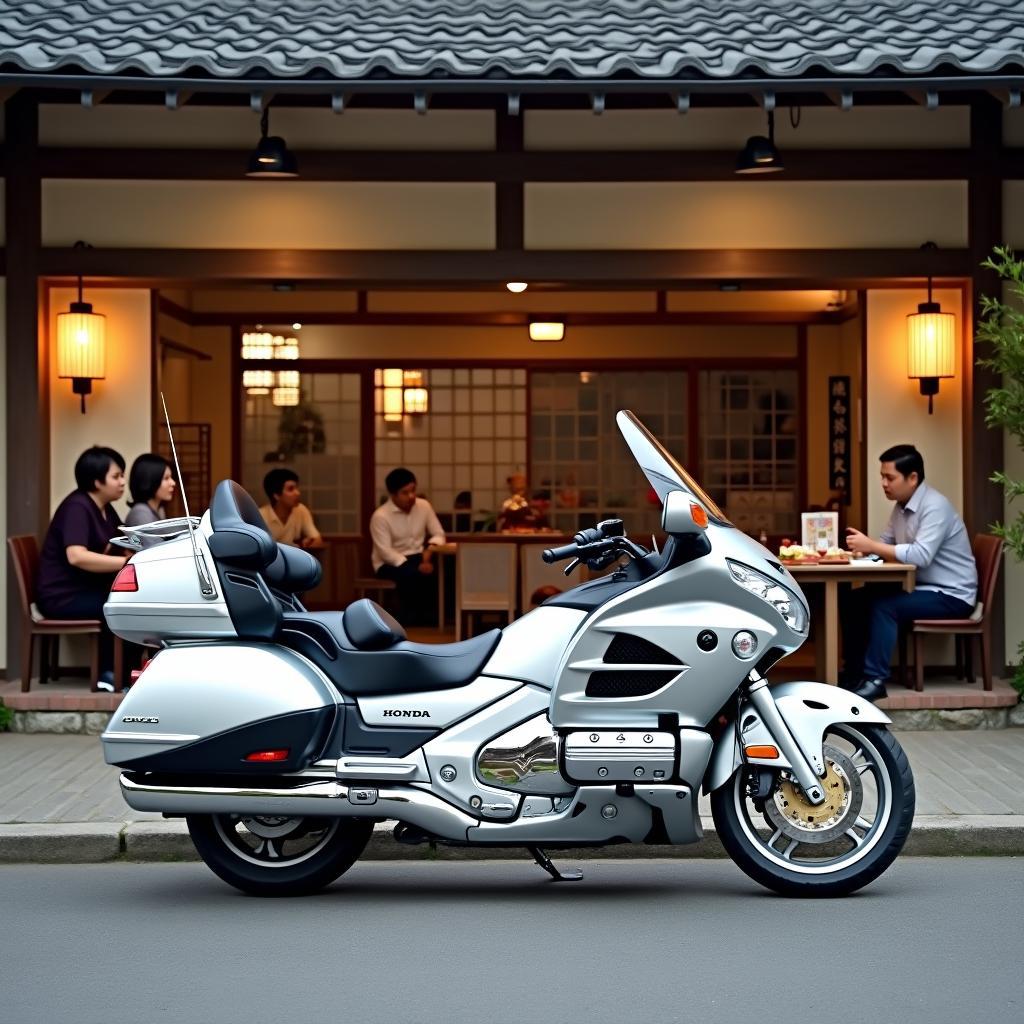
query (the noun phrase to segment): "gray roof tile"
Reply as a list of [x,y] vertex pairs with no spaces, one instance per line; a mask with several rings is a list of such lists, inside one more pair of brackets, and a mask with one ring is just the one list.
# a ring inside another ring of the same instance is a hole
[[720,79],[748,73],[786,78],[808,73],[863,75],[882,69],[913,76],[948,67],[971,73],[992,73],[1024,66],[1024,0],[607,0],[121,0],[0,0],[0,66],[42,72],[80,68],[96,74],[143,73],[166,77],[201,71],[226,79],[246,76],[358,78],[383,73],[406,77],[453,75],[543,76],[562,73],[588,78],[626,73],[647,77],[698,76]]

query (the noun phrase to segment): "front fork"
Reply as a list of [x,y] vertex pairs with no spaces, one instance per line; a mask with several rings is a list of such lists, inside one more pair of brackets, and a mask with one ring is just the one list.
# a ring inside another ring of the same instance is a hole
[[[824,802],[825,796],[818,774],[791,733],[776,705],[766,680],[753,669],[748,677],[750,681],[747,691],[748,697],[768,731],[776,742],[782,755],[786,758],[806,798],[811,804],[819,805]],[[737,721],[737,735],[742,745],[741,723]]]

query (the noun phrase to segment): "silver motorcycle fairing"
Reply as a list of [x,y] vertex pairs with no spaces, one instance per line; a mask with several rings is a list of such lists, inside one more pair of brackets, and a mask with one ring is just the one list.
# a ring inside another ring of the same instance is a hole
[[213,567],[214,561],[207,544],[210,529],[208,511],[193,535],[200,555],[214,584],[215,594],[211,599],[202,595],[191,541],[186,534],[138,550],[132,556],[130,564],[135,568],[138,590],[110,592],[103,610],[108,626],[114,634],[130,642],[158,646],[168,637],[224,640],[236,638],[237,634]]
[[169,647],[159,652],[125,696],[101,738],[107,763],[119,765],[204,739],[262,720],[319,708],[336,706],[340,700],[330,682],[308,661],[289,649],[265,644],[240,642],[229,645],[200,643]]
[[587,617],[583,610],[542,605],[504,627],[498,646],[482,671],[484,675],[505,677],[532,683],[551,689],[554,682],[559,663],[571,638]]
[[358,696],[354,698],[365,725],[395,728],[429,728],[442,729],[493,703],[522,685],[519,681],[481,676],[469,683],[451,689],[377,696]]
[[[892,721],[884,712],[868,701],[838,687],[809,681],[778,684],[769,689],[782,718],[804,756],[813,766],[823,765],[823,739],[825,731],[832,725],[841,723],[889,725]],[[791,768],[785,758],[769,760],[741,758],[735,723],[731,723],[717,739],[703,788],[709,793],[725,784],[744,760],[774,768]],[[777,744],[778,740],[752,709],[744,709],[744,720],[749,714],[756,719],[743,733],[743,745],[764,743]]]
[[[497,736],[546,711],[549,697],[548,691],[532,685],[525,685],[493,704],[427,742],[423,747],[432,779],[431,788],[444,799],[475,814],[486,814],[508,820],[518,812],[522,797],[518,793],[488,785],[477,775],[477,759],[479,752]],[[575,787],[566,782],[562,793],[571,793]]]
[[[571,641],[560,664],[552,698],[551,721],[558,728],[650,728],[656,726],[659,714],[677,714],[680,726],[705,727],[763,655],[776,648],[780,657],[800,646],[807,636],[793,631],[774,606],[738,585],[727,562],[739,561],[783,583],[800,602],[804,600],[798,588],[761,545],[732,528],[710,524],[708,532],[712,548],[708,554],[656,574],[595,609]],[[590,673],[649,671],[676,671],[676,676],[652,694],[611,698],[586,696]],[[616,632],[639,637],[670,653],[679,663],[626,665],[605,663],[603,659]],[[757,650],[746,660],[734,654],[731,639],[742,629],[757,637]],[[716,645],[708,652],[698,647],[697,638],[708,629],[716,634]]]

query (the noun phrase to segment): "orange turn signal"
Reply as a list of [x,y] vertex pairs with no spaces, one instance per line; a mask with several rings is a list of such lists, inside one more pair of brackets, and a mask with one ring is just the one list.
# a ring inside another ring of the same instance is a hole
[[707,529],[709,521],[706,510],[699,504],[691,502],[690,507],[691,516],[696,525],[703,529]]
[[778,759],[780,756],[778,749],[772,745],[750,745],[745,747],[745,753],[747,757],[761,759]]

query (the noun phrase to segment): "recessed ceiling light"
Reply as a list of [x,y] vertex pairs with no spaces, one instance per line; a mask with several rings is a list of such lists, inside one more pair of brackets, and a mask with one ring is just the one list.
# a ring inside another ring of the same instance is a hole
[[565,323],[558,321],[531,321],[529,325],[529,336],[532,341],[539,342],[558,342],[563,340],[565,333]]
[[302,324],[297,322],[292,324],[292,329],[297,331],[302,329]]
[[506,285],[507,290],[513,293],[518,294],[526,291],[528,287],[528,283],[524,282],[508,282]]

